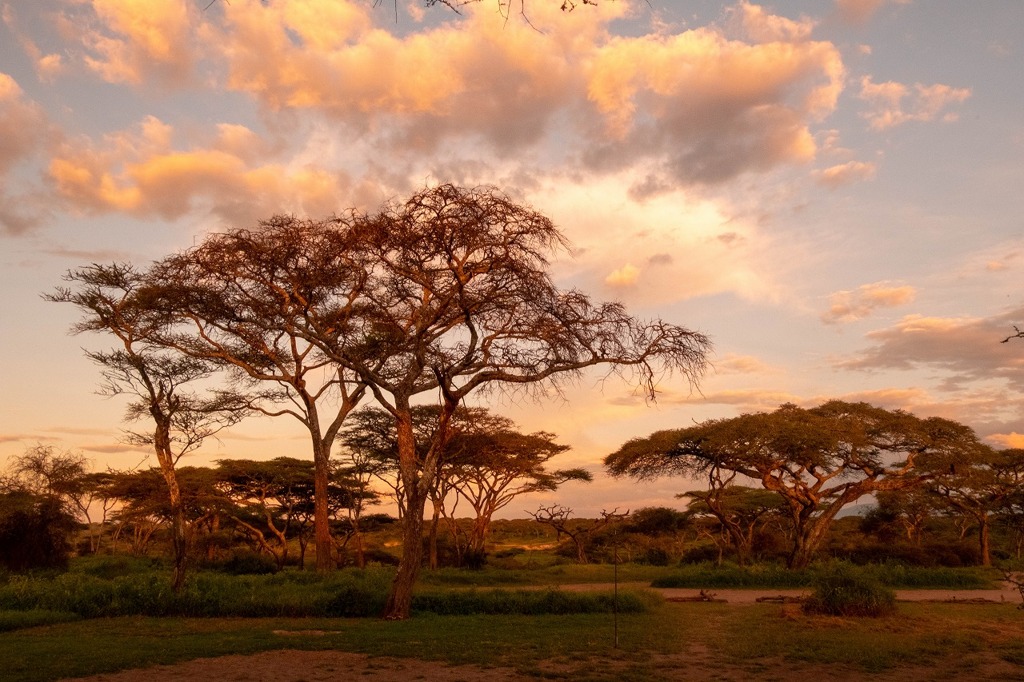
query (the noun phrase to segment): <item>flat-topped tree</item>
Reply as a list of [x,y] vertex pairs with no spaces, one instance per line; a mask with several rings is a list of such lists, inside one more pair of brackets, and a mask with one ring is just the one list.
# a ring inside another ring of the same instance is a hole
[[[679,371],[693,383],[703,374],[709,342],[702,334],[661,321],[643,322],[628,315],[619,303],[594,304],[582,292],[558,290],[547,272],[549,256],[567,243],[549,219],[492,188],[462,188],[447,184],[421,191],[401,205],[392,205],[366,220],[364,243],[371,246],[371,271],[359,315],[364,341],[354,344],[354,334],[339,333],[337,342],[323,350],[340,364],[358,373],[378,402],[395,420],[405,511],[403,554],[384,616],[395,620],[408,617],[413,584],[421,563],[423,510],[434,484],[440,455],[451,436],[449,425],[457,407],[473,390],[557,387],[597,364],[634,382],[652,398],[658,381],[666,372]],[[413,397],[426,393],[435,396],[440,408],[432,440],[422,455],[417,448],[412,417]],[[368,357],[388,359],[368,367]]]
[[754,413],[726,419],[710,420],[688,428],[658,432],[646,438],[632,440],[604,459],[610,473],[648,480],[660,475],[705,473],[720,468],[760,482],[764,488],[782,495],[794,532],[794,544],[788,561],[791,568],[805,567],[821,544],[831,523],[841,509],[869,493],[917,486],[935,477],[933,463],[976,458],[983,448],[971,428],[942,418],[921,419],[900,410],[890,411],[863,403],[831,401],[807,410],[788,403],[771,413]]
[[[253,409],[268,416],[289,416],[299,421],[309,434],[314,464],[314,529],[317,571],[333,568],[329,502],[330,456],[339,428],[366,392],[360,377],[321,353],[322,344],[310,339],[322,330],[337,341],[358,313],[357,304],[368,276],[364,250],[351,231],[352,215],[326,220],[308,220],[276,215],[251,229],[236,229],[210,235],[195,247],[161,260],[147,272],[149,303],[163,314],[158,343],[194,358],[228,367],[239,391]],[[371,358],[362,363],[372,368],[375,362]]]

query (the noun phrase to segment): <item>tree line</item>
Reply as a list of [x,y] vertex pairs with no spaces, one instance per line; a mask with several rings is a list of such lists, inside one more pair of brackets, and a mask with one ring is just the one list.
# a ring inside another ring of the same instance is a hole
[[[45,296],[48,300],[72,304],[83,314],[73,333],[101,333],[115,342],[112,348],[87,354],[101,369],[105,394],[128,396],[127,421],[141,425],[128,440],[153,450],[168,498],[174,550],[174,587],[184,582],[188,546],[186,509],[176,469],[181,459],[209,437],[253,414],[295,419],[308,431],[313,469],[313,544],[317,570],[332,569],[330,496],[332,452],[342,428],[359,405],[368,400],[385,413],[397,457],[397,497],[402,513],[403,550],[384,617],[408,618],[413,584],[422,562],[425,509],[436,493],[443,453],[459,431],[456,413],[467,397],[481,390],[510,390],[538,396],[557,390],[589,367],[603,367],[653,398],[659,379],[673,371],[694,384],[704,373],[710,344],[705,335],[661,320],[638,320],[616,303],[596,303],[579,291],[558,289],[548,271],[549,258],[568,244],[549,219],[492,188],[466,188],[446,184],[420,191],[403,203],[388,203],[373,215],[353,211],[322,220],[275,216],[250,229],[236,228],[209,235],[195,246],[141,268],[129,263],[93,264],[67,273],[67,285]],[[434,406],[430,427],[417,436],[415,405],[426,402]]]
[[[68,557],[67,537],[76,525],[86,530],[81,553],[124,550],[144,555],[158,532],[172,525],[174,516],[159,468],[119,471],[90,472],[84,455],[39,445],[13,460],[0,486],[4,565],[14,569],[62,565]],[[568,449],[548,433],[521,434],[510,420],[490,414],[483,408],[462,408],[455,413],[459,430],[446,447],[432,496],[433,507],[428,546],[430,567],[438,567],[438,531],[449,531],[457,565],[480,565],[494,513],[525,493],[552,490],[569,480],[590,481],[590,473],[580,469],[549,469],[548,460]],[[313,529],[315,476],[313,461],[281,456],[270,460],[223,459],[213,467],[186,466],[175,469],[191,557],[213,560],[220,550],[243,544],[272,559],[278,569],[294,563],[303,568]],[[394,521],[385,514],[367,516],[365,511],[386,497],[401,501],[396,442],[385,411],[366,407],[354,413],[340,436],[342,448],[331,468],[328,497],[335,562],[363,567],[366,562],[364,528]],[[421,405],[413,410],[420,444],[425,442],[438,408]],[[453,516],[462,500],[474,511],[473,522],[467,532]],[[49,524],[52,533],[38,534],[36,527]],[[297,543],[298,557],[289,555]],[[405,515],[399,505],[399,522]]]

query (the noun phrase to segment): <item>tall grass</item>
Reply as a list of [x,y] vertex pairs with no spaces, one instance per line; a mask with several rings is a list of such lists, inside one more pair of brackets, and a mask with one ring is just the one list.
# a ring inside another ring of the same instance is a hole
[[[88,572],[71,572],[50,578],[12,577],[0,589],[0,611],[21,611],[44,610],[88,618],[138,615],[200,617],[375,617],[383,612],[392,572],[384,569],[342,570],[329,575],[292,571],[274,574],[234,576],[211,572],[195,573],[179,593],[172,592],[167,572],[150,570],[103,578]],[[551,614],[610,612],[616,608],[623,612],[638,612],[651,603],[651,598],[623,592],[615,603],[610,594],[530,590],[448,590],[417,594],[412,605],[415,611],[448,614]]]
[[977,568],[919,567],[890,563],[855,566],[841,562],[830,561],[813,565],[807,569],[791,570],[779,564],[759,564],[745,567],[729,564],[718,566],[711,564],[698,564],[680,567],[670,574],[652,580],[651,587],[672,588],[749,588],[794,589],[812,586],[819,577],[837,565],[848,565],[859,574],[890,588],[917,589],[991,589],[998,577],[989,569]]

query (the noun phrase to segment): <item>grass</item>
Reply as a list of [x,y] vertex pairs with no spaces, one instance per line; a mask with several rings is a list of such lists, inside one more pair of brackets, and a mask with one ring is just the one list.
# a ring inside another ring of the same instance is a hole
[[399,623],[367,619],[208,619],[124,617],[62,623],[0,633],[0,660],[4,661],[4,679],[13,682],[39,682],[232,653],[246,654],[275,649],[337,650],[381,656],[410,657],[451,663],[509,667],[537,677],[600,682],[623,679],[641,682],[665,679],[665,669],[703,664],[737,680],[771,673],[780,680],[779,671],[828,679],[828,671],[839,669],[867,674],[922,666],[967,679],[983,665],[1001,661],[1024,676],[1024,612],[1005,605],[900,604],[897,616],[871,620],[807,616],[790,605],[664,604],[641,613],[618,616],[620,648],[613,648],[612,617],[607,614],[521,616],[442,616],[430,614]]
[[[824,562],[805,569],[790,570],[779,564],[760,564],[744,567],[728,564],[719,567],[709,564],[690,565],[677,568],[652,580],[652,587],[671,588],[718,589],[739,588],[794,589],[812,586],[820,575],[831,570],[837,565],[846,565],[841,562]],[[974,567],[970,568],[915,567],[889,563],[850,567],[852,571],[890,588],[913,589],[991,589],[1000,577],[993,570]]]

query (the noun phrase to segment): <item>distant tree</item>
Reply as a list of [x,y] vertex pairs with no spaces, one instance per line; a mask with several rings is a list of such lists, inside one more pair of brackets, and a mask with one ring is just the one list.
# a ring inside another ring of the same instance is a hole
[[936,461],[933,469],[934,477],[929,484],[928,489],[951,509],[978,526],[979,555],[983,566],[991,566],[991,526],[999,512],[1015,501],[1024,485],[1024,449],[996,450],[982,445],[975,450],[976,456],[969,458],[958,457],[954,459]]
[[887,524],[898,526],[900,533],[907,542],[920,546],[926,524],[939,512],[938,506],[942,503],[924,486],[897,490],[881,491],[876,494],[876,507],[869,511],[861,526],[866,528]]
[[163,322],[162,316],[154,312],[146,294],[143,276],[130,265],[116,264],[106,266],[94,265],[69,272],[64,279],[72,284],[46,296],[46,300],[75,304],[84,318],[71,328],[73,333],[96,332],[112,335],[119,345],[112,350],[85,353],[101,368],[105,383],[100,392],[110,396],[129,395],[126,419],[131,422],[149,420],[151,430],[127,433],[127,442],[154,450],[169,495],[174,555],[173,587],[177,592],[184,582],[188,552],[188,541],[184,507],[175,468],[182,457],[200,446],[205,439],[240,420],[246,405],[232,396],[216,393],[205,394],[191,388],[211,376],[217,368],[209,362],[172,351],[156,341],[156,333]]
[[556,533],[556,539],[560,539],[564,535],[572,542],[576,552],[577,561],[581,564],[589,563],[587,547],[591,539],[598,531],[614,522],[628,518],[629,512],[619,513],[617,509],[610,511],[602,510],[598,519],[594,520],[573,520],[571,516],[573,509],[556,504],[555,505],[541,506],[534,512],[528,512],[536,522],[553,528]]
[[[13,459],[10,468],[12,475],[30,491],[40,495],[53,497],[62,501],[75,516],[85,525],[89,540],[89,550],[93,553],[97,551],[105,522],[114,502],[104,494],[104,484],[108,477],[104,472],[88,473],[88,461],[82,454],[69,451],[62,451],[52,446],[37,445],[28,449],[24,454]],[[98,511],[99,517],[94,521],[93,517]]]
[[34,492],[27,489],[2,485],[0,489],[0,565],[9,570],[20,571],[42,568],[66,568],[70,552],[69,537],[76,527],[75,519],[58,497]]
[[224,494],[230,503],[228,513],[233,521],[254,541],[258,549],[273,557],[279,568],[283,568],[289,560],[289,540],[303,532],[302,508],[312,501],[314,484],[314,462],[287,457],[279,457],[268,461],[237,459],[218,460],[216,469],[217,489]]
[[689,500],[688,510],[694,519],[711,518],[717,524],[720,534],[735,551],[737,561],[742,567],[753,552],[755,535],[767,517],[776,516],[784,512],[784,500],[775,492],[738,485],[716,485],[705,491],[690,491],[680,496]]
[[794,533],[789,565],[795,569],[806,566],[822,542],[831,523],[841,509],[865,495],[884,490],[893,490],[920,485],[935,476],[929,465],[952,458],[963,460],[975,456],[981,446],[974,432],[962,424],[939,418],[921,419],[902,411],[891,411],[861,403],[831,401],[810,410],[786,404],[774,412],[747,414],[728,419],[710,420],[686,429],[658,432],[645,439],[634,439],[604,460],[611,473],[644,479],[670,473],[707,471],[717,467],[761,482],[765,489],[779,494],[784,499]]
[[552,492],[568,481],[590,482],[593,478],[587,470],[579,468],[548,470],[547,465],[550,459],[570,449],[554,442],[554,434],[543,432],[523,434],[515,430],[511,420],[500,418],[496,423],[461,434],[453,439],[446,475],[457,494],[467,501],[474,510],[475,518],[467,550],[472,557],[483,557],[489,529],[494,513],[510,504],[516,497],[537,492]]

